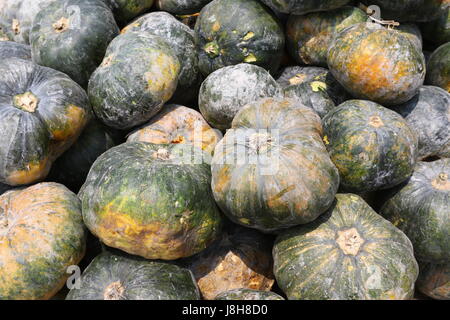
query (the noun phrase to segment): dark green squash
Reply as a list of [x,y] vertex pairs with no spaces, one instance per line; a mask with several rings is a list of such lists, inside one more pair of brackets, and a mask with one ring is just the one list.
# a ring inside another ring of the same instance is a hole
[[90,101],[97,117],[106,125],[118,129],[129,129],[145,122],[155,115],[172,96],[176,89],[180,70],[180,63],[174,51],[163,38],[144,32],[128,32],[115,38],[109,45],[104,59],[102,63],[93,74],[89,82],[88,92]]
[[216,146],[212,163],[212,188],[216,202],[225,214],[234,222],[244,226],[268,232],[290,227],[312,221],[325,211],[332,203],[339,184],[338,171],[331,161],[322,142],[322,127],[320,119],[316,112],[292,99],[266,98],[249,104],[239,111],[233,121],[232,130],[228,130],[224,137]]
[[157,9],[169,12],[175,15],[186,15],[193,14],[198,12],[206,5],[213,0],[156,0],[155,2]]
[[335,108],[324,117],[323,122],[325,135],[324,140],[332,160],[338,169],[341,179],[341,187],[348,192],[360,193],[389,188],[399,184],[409,178],[413,172],[416,161],[418,144],[416,136],[403,118],[397,113],[373,102],[362,100],[350,100]]
[[174,50],[179,60],[181,67],[177,89],[171,99],[172,102],[183,104],[190,103],[197,99],[199,89],[202,79],[198,67],[198,61],[197,52],[194,41],[194,32],[188,27],[168,13],[164,12],[152,12],[139,18],[122,30],[122,33],[129,32],[147,32],[162,37]]
[[0,61],[3,60],[10,58],[18,58],[26,60],[31,60],[31,48],[27,45],[22,44],[10,41],[0,41]]
[[50,67],[65,73],[81,86],[86,88],[91,75],[102,61],[108,44],[118,35],[119,31],[111,11],[101,0],[61,0],[53,2],[38,13],[35,18],[30,33],[30,42],[32,50],[33,61],[40,65]]
[[450,94],[441,88],[432,86],[422,86],[419,91],[418,95],[404,104],[392,108],[402,115],[406,120],[411,129],[415,132],[418,137],[419,147],[418,154],[421,159],[434,156],[439,156],[444,148],[450,144]]
[[409,181],[403,185],[393,190],[389,198],[381,209],[381,214],[391,221],[392,223],[405,232],[413,244],[416,257],[421,261],[437,264],[450,263],[450,213],[449,209],[450,197],[450,159],[446,158],[431,162],[419,162],[416,167],[414,173]]
[[426,84],[440,87],[450,93],[450,42],[441,46],[434,51],[430,57],[427,66]]
[[328,48],[335,35],[344,29],[357,23],[361,23],[367,21],[368,17],[366,13],[357,7],[346,6],[330,11],[309,13],[305,15],[290,15],[286,28],[286,32],[287,46],[291,55],[297,63],[302,64],[321,66],[327,67],[327,56]]
[[425,60],[420,48],[407,36],[403,32],[387,28],[375,23],[360,23],[347,28],[338,34],[330,46],[327,59],[329,68],[333,75],[341,84],[344,88],[356,98],[370,100],[385,105],[393,105],[406,102],[416,95],[425,78]]
[[78,264],[84,255],[86,243],[86,233],[81,214],[81,204],[77,196],[62,185],[54,183],[41,183],[27,188],[12,190],[0,196],[0,300],[13,300],[49,299],[59,291],[64,285],[68,276],[67,267]]
[[72,288],[67,296],[66,300],[200,300],[200,295],[194,279],[190,271],[166,262],[150,261],[141,258],[112,253],[106,251],[102,253],[93,260],[83,273],[79,280],[81,284],[79,288]]
[[90,106],[86,94],[83,89],[66,75],[58,71],[48,68],[39,66],[30,61],[15,58],[11,58],[0,62],[0,120],[0,182],[12,185],[24,185],[39,181],[46,177],[54,160],[58,157],[72,145],[81,133],[91,116]]
[[238,64],[244,62],[258,65],[272,72],[276,72],[281,62],[285,40],[282,28],[277,19],[266,7],[256,0],[214,0],[202,9],[195,25],[195,41],[198,49],[199,65],[200,71],[206,76],[218,69],[226,66]]
[[244,105],[265,97],[282,97],[282,92],[280,87],[268,72],[261,67],[244,63],[233,66],[224,67],[210,74],[201,85],[198,100],[199,108],[204,118],[214,127],[222,130],[229,129],[236,114]]
[[221,215],[214,203],[210,188],[211,173],[209,164],[205,162],[211,157],[201,150],[188,144],[173,144],[163,145],[140,142],[128,142],[107,151],[96,160],[89,173],[88,177],[79,194],[82,201],[84,222],[93,234],[100,238],[102,242],[109,246],[150,259],[172,260],[193,255],[204,249],[218,237],[221,225]]
[[350,194],[338,194],[334,205],[329,211],[310,224],[290,229],[279,235],[273,248],[274,272],[279,286],[290,300],[364,300],[411,299],[414,293],[414,284],[418,275],[418,265],[414,257],[412,245],[408,238],[388,221],[379,216],[360,196]]
[[438,17],[440,18],[421,24],[421,28],[423,35],[426,40],[436,44],[441,45],[450,42],[450,8],[449,8]]
[[144,13],[149,10],[152,6],[155,0],[102,0],[106,2],[113,11],[115,18],[120,25],[124,25],[130,21],[134,18]]
[[276,0],[262,0],[263,4],[264,3],[273,9],[280,12],[293,14],[296,15],[301,15],[312,12],[322,11],[326,11],[338,8],[347,4],[351,1],[349,0],[282,0],[284,1]]
[[424,294],[434,299],[441,300],[450,300],[450,264],[443,264],[439,265],[427,263],[423,263],[419,262],[420,271],[418,279],[416,285],[418,290]]
[[224,292],[218,295],[215,300],[285,300],[284,298],[277,294],[273,292],[267,291],[256,290],[244,288],[235,289]]

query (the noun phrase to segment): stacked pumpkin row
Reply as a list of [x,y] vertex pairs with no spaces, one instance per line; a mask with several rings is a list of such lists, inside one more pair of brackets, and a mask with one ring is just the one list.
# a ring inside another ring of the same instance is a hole
[[[49,299],[64,286],[69,266],[90,264],[70,287],[69,299],[284,299],[270,290],[276,282],[279,294],[290,299],[412,299],[416,282],[421,292],[438,299],[449,299],[449,264],[450,146],[449,41],[445,22],[449,17],[447,1],[362,1],[367,5],[378,4],[384,19],[369,16],[371,8],[351,6],[352,1],[274,1],[270,0],[156,1],[157,11],[145,14],[154,2],[110,0],[6,1],[0,9],[0,31],[5,41],[0,42],[0,131],[0,193],[12,188],[0,197],[0,299]],[[430,48],[439,47],[424,61],[422,33]],[[197,17],[194,29],[180,22]],[[97,240],[90,233],[101,241],[103,249],[97,250]]]

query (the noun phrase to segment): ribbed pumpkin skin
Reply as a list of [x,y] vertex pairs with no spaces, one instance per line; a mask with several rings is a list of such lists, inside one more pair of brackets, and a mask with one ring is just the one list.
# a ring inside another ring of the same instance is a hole
[[332,160],[338,169],[341,179],[341,187],[348,192],[360,193],[389,188],[399,184],[409,178],[413,172],[416,161],[418,144],[416,136],[401,116],[395,112],[370,101],[360,100],[349,100],[334,109],[324,117],[323,122],[325,136],[324,140]]
[[290,229],[278,236],[273,249],[274,271],[278,284],[290,300],[361,300],[410,299],[414,293],[414,283],[418,275],[418,266],[413,254],[413,247],[407,237],[399,230],[372,210],[361,197],[351,194],[337,194],[335,205],[326,213],[310,224]]
[[424,294],[434,299],[441,300],[450,300],[450,264],[437,265],[433,264],[425,263],[419,263],[420,269],[419,276],[416,285],[418,290]]
[[162,37],[174,50],[179,60],[181,67],[177,88],[171,100],[181,104],[191,102],[197,98],[199,88],[202,80],[198,68],[198,61],[197,52],[194,41],[194,32],[187,26],[182,23],[166,12],[152,12],[141,17],[136,20],[123,29],[121,33],[130,32],[147,32]]
[[[219,234],[221,223],[221,216],[215,205],[210,189],[210,166],[205,162],[195,163],[207,159],[207,154],[187,144],[173,145],[160,145],[141,142],[130,142],[110,149],[97,159],[90,171],[88,177],[79,194],[82,201],[84,222],[93,234],[100,238],[106,245],[123,250],[128,253],[142,256],[149,259],[157,259],[172,260],[193,255],[206,248]],[[191,160],[192,154],[204,158]]]
[[134,18],[145,12],[151,8],[155,0],[102,0],[106,2],[113,11],[115,18],[119,24],[123,25],[127,23]]
[[328,54],[328,66],[333,75],[341,84],[344,88],[356,98],[370,100],[385,105],[391,105],[403,103],[409,100],[415,95],[425,79],[425,60],[420,48],[418,48],[401,32],[389,29],[377,24],[362,23],[354,25],[344,30],[337,35],[331,45]]
[[199,292],[192,275],[190,271],[166,262],[150,261],[131,256],[112,253],[105,251],[95,258],[86,269],[83,273],[80,279],[81,287],[71,289],[65,300],[200,300]]
[[327,54],[329,46],[335,35],[347,27],[359,23],[365,22],[368,18],[365,12],[356,7],[346,6],[335,10],[323,12],[317,12],[304,15],[290,15],[286,28],[287,46],[291,55],[297,63],[302,64],[321,66],[327,67]]
[[273,292],[256,290],[242,288],[240,289],[236,289],[227,291],[218,295],[215,300],[285,300],[284,298]]
[[256,231],[237,226],[233,229],[223,234],[221,238],[206,249],[183,262],[193,273],[198,285],[204,299],[210,300],[214,299],[217,295],[230,290],[244,288],[267,291],[270,290],[274,282],[274,278],[272,269],[273,265],[271,250],[273,242],[270,238]]
[[302,15],[310,12],[325,11],[335,9],[345,5],[351,1],[349,0],[287,0],[283,1],[275,0],[262,0],[263,3],[276,10],[283,13],[288,13],[298,15]]
[[124,130],[141,124],[147,121],[161,109],[164,103],[170,99],[175,91],[177,86],[180,68],[180,63],[175,53],[170,47],[167,42],[160,37],[143,32],[129,32],[116,37],[109,45],[104,59],[102,63],[93,74],[89,82],[88,92],[90,101],[96,115],[105,125]]
[[27,45],[22,44],[10,41],[0,41],[0,61],[10,58],[18,58],[26,60],[31,60],[31,48]]
[[181,15],[193,14],[198,12],[206,5],[213,0],[156,0],[155,3],[158,9],[172,13],[172,14]]
[[214,127],[222,130],[229,129],[234,118],[238,111],[247,104],[262,98],[269,97],[282,97],[282,92],[280,87],[267,71],[260,67],[244,63],[233,66],[224,67],[210,74],[201,85],[199,95],[199,108],[202,114],[209,123]]
[[66,272],[69,266],[78,264],[84,255],[86,236],[81,214],[81,205],[79,199],[75,195],[62,185],[54,183],[42,183],[27,188],[10,191],[0,196],[0,266],[0,279],[0,299],[4,300],[21,299],[27,300],[34,299],[49,299],[63,287],[68,276]]
[[206,76],[216,70],[226,66],[238,64],[243,62],[255,64],[263,67],[273,73],[277,70],[280,64],[283,52],[285,40],[282,28],[274,15],[264,6],[256,0],[214,0],[202,9],[195,25],[195,41],[197,45],[200,71]]
[[331,205],[339,184],[338,171],[332,163],[321,140],[322,128],[319,116],[312,110],[294,100],[267,98],[247,105],[238,113],[233,121],[232,130],[228,130],[224,137],[216,146],[212,163],[212,188],[216,202],[222,210],[233,222],[263,231],[272,231],[310,222],[315,219]]
[[438,19],[425,23],[421,25],[422,34],[425,39],[433,43],[440,45],[450,42],[450,8],[444,12],[440,15]]
[[161,112],[148,123],[130,134],[127,139],[128,142],[141,141],[156,144],[178,144],[189,143],[211,154],[212,154],[217,143],[222,139],[223,135],[219,130],[211,128],[199,112],[189,108],[179,105],[166,105]]
[[417,134],[419,141],[419,147],[418,151],[420,159],[433,156],[439,156],[446,146],[450,144],[450,133],[449,129],[450,125],[450,94],[441,88],[432,86],[422,86],[419,91],[418,95],[404,104],[391,108],[403,116],[406,120],[409,126]]
[[81,86],[86,88],[91,75],[102,61],[108,44],[118,35],[119,30],[112,13],[105,3],[98,0],[63,0],[54,2],[40,11],[35,17],[30,34],[30,40],[34,62],[40,65],[50,67],[65,73]]
[[409,181],[405,184],[393,190],[391,197],[386,202],[381,209],[381,214],[389,220],[400,229],[404,231],[413,244],[416,257],[421,261],[437,264],[450,263],[450,220],[448,206],[450,202],[450,159],[446,158],[431,162],[419,162],[416,167],[414,173]]
[[84,128],[91,116],[89,104],[86,94],[82,88],[63,73],[45,67],[41,67],[29,61],[11,58],[0,63],[0,73],[2,77],[0,81],[0,139],[0,182],[12,185],[24,185],[39,181],[46,177],[53,161],[72,145]]
[[440,87],[450,93],[450,43],[446,43],[434,51],[430,57],[427,65],[427,69],[426,84]]

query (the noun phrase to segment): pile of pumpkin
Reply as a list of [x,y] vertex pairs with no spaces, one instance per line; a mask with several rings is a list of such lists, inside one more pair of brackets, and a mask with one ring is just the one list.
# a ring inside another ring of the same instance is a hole
[[[155,0],[5,0],[0,2],[0,247],[0,299],[282,299],[412,299],[416,290],[434,299],[450,299],[450,56],[449,1],[389,0]],[[70,277],[78,264],[81,277]]]

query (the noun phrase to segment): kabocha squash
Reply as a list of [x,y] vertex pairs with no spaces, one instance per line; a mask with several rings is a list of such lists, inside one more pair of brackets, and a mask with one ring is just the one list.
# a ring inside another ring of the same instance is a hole
[[111,253],[106,251],[102,253],[93,260],[83,273],[79,280],[81,285],[80,288],[76,288],[71,289],[67,296],[66,300],[196,300],[200,299],[199,291],[193,278],[192,273],[188,270],[166,262],[150,261],[140,258],[132,256],[127,256],[123,254]]
[[22,44],[10,41],[0,41],[0,61],[10,58],[18,58],[26,60],[31,60],[31,50],[29,46],[27,45]]
[[239,65],[225,67],[218,70],[209,75],[201,85],[199,95],[199,108],[202,114],[205,118],[213,127],[224,130],[230,128],[234,117],[239,110],[246,104],[265,97],[281,97],[282,93],[281,88],[266,70],[257,66],[244,63]]
[[423,40],[421,32],[419,27],[416,24],[410,23],[403,24],[405,23],[398,25],[396,29],[398,31],[405,36],[412,42],[415,47],[422,51],[423,44]]
[[305,15],[290,15],[286,28],[286,32],[287,46],[292,57],[300,64],[305,64],[327,67],[327,56],[328,48],[335,35],[344,29],[355,24],[365,22],[368,18],[366,13],[358,8],[349,6],[345,6],[331,11],[310,13]]
[[400,115],[371,101],[359,100],[349,100],[334,109],[324,117],[323,122],[325,135],[324,140],[332,160],[338,169],[341,180],[341,186],[345,191],[360,193],[389,188],[399,184],[409,178],[413,172],[416,161],[418,144],[416,136],[407,123]]
[[139,142],[129,142],[108,150],[96,160],[79,194],[82,201],[84,222],[93,234],[100,238],[102,242],[109,246],[150,259],[172,260],[193,255],[204,249],[217,238],[221,225],[221,216],[214,203],[210,188],[210,166],[206,163],[208,156],[205,152],[188,144],[170,145],[162,145]]
[[151,8],[155,0],[102,0],[106,2],[113,11],[115,18],[120,25],[124,25],[134,18],[145,12]]
[[444,13],[440,15],[438,19],[422,24],[421,28],[423,36],[426,40],[438,45],[442,45],[450,41],[450,7]]
[[40,65],[50,67],[65,73],[81,86],[86,88],[91,75],[102,61],[108,44],[118,35],[119,31],[111,11],[101,0],[63,0],[53,2],[38,13],[35,17],[29,38],[32,50],[33,61]]
[[262,0],[263,4],[264,3],[273,9],[280,12],[293,14],[296,15],[302,15],[310,12],[325,11],[335,9],[348,4],[351,0],[287,0],[283,1],[275,0]]
[[272,13],[257,0],[214,0],[202,9],[195,25],[195,39],[198,50],[199,67],[201,72],[206,76],[218,69],[226,66],[238,64],[244,62],[258,65],[272,72],[277,71],[281,61],[285,40],[282,27]]
[[147,32],[162,37],[174,50],[178,58],[181,65],[177,89],[172,97],[171,101],[179,103],[189,103],[197,99],[199,87],[202,79],[198,67],[198,61],[197,52],[194,41],[194,32],[187,26],[182,23],[166,12],[153,12],[139,18],[122,30],[122,33],[129,32]]
[[218,295],[215,300],[285,300],[284,298],[277,294],[273,292],[263,291],[259,290],[255,290],[244,288],[235,289],[224,292]]
[[172,144],[189,143],[211,154],[212,154],[216,145],[223,136],[219,130],[211,128],[199,112],[189,108],[179,105],[166,105],[161,112],[148,123],[130,134],[127,139],[128,142],[141,141],[156,144]]
[[450,42],[441,46],[433,52],[429,59],[427,66],[426,84],[440,87],[450,93]]
[[91,120],[73,146],[58,158],[53,164],[49,174],[46,180],[61,183],[73,191],[78,192],[85,180],[94,161],[103,153],[115,145],[114,141],[110,135],[101,124],[94,120]]
[[265,291],[270,290],[274,282],[272,269],[273,265],[271,251],[273,241],[266,236],[254,230],[247,229],[242,227],[235,227],[235,228],[223,234],[221,238],[205,250],[183,262],[193,273],[201,293],[204,299],[211,300],[223,292],[234,289],[246,288]]
[[335,205],[326,213],[310,224],[290,229],[279,235],[273,248],[274,272],[278,284],[290,300],[363,300],[410,299],[414,293],[414,283],[418,275],[418,266],[413,254],[413,247],[407,237],[389,222],[377,214],[359,196],[351,194],[337,194]]
[[143,32],[129,32],[116,37],[110,44],[102,63],[93,74],[89,82],[88,92],[91,104],[96,115],[103,123],[114,128],[125,130],[146,122],[160,110],[165,102],[171,98],[176,89],[180,70],[180,63],[175,53],[163,38]]
[[414,245],[415,254],[418,260],[438,264],[450,263],[450,212],[448,208],[450,201],[450,159],[446,158],[431,162],[419,162],[416,167],[414,173],[409,181],[405,184],[393,190],[391,195],[381,209],[381,214],[389,220],[400,229],[404,231]]
[[5,183],[11,185],[23,185],[42,180],[48,173],[53,161],[71,146],[81,133],[91,116],[89,104],[86,94],[81,87],[64,74],[52,69],[38,66],[30,61],[15,58],[11,58],[0,62],[0,120],[0,183]]
[[321,140],[322,128],[320,118],[314,111],[292,99],[283,99],[265,98],[245,106],[234,118],[232,128],[216,146],[212,163],[212,189],[217,203],[222,210],[233,222],[263,231],[272,231],[310,222],[324,212],[332,203],[339,184],[338,171],[331,161]]
[[427,263],[420,263],[419,261],[420,270],[418,279],[416,285],[418,290],[424,294],[434,299],[441,300],[450,300],[450,264],[446,264],[438,265]]
[[391,105],[403,103],[409,100],[415,95],[425,79],[425,60],[420,48],[416,47],[410,39],[401,32],[387,28],[375,23],[360,23],[347,28],[338,34],[330,46],[327,59],[329,68],[333,75],[341,84],[344,88],[356,98],[370,100],[385,105]]
[[62,185],[54,183],[42,183],[23,189],[12,190],[0,196],[0,280],[0,299],[4,300],[19,299],[49,299],[63,287],[68,276],[67,270],[69,266],[78,264],[84,255],[85,248],[86,234],[82,219],[80,201],[75,195]]
[[439,156],[441,152],[448,145],[450,145],[450,94],[441,88],[432,86],[422,86],[419,91],[418,95],[404,104],[392,108],[402,115],[406,120],[409,126],[417,134],[419,144],[418,154],[421,159],[433,156]]
[[207,4],[213,0],[156,0],[155,3],[157,8],[161,10],[169,12],[176,15],[181,15],[194,14],[198,12]]

